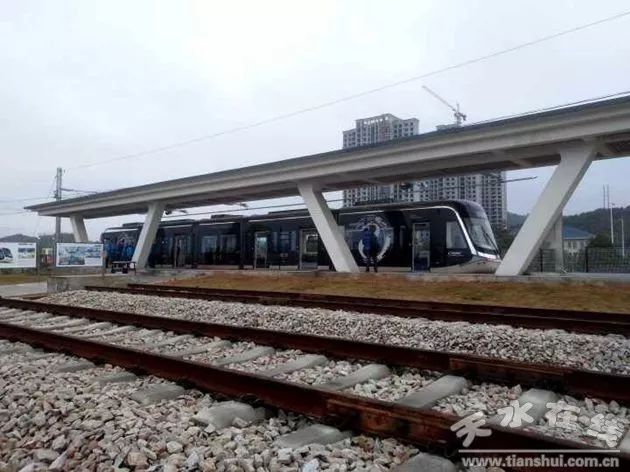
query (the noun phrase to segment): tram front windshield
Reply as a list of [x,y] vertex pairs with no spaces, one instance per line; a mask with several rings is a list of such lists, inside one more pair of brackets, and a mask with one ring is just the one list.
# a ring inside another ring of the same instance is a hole
[[498,255],[498,247],[495,240],[492,229],[487,218],[479,217],[473,217],[469,218],[465,218],[464,220],[474,245],[475,245],[476,249],[482,252],[494,255]]

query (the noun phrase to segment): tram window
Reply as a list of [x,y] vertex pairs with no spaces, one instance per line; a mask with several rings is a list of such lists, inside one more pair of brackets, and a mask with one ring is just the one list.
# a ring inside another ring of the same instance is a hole
[[298,244],[297,239],[297,231],[292,231],[290,232],[291,240],[291,251],[297,251]]
[[406,226],[402,226],[402,224],[399,228],[399,248],[403,248],[404,247],[404,243],[405,235],[407,230]]
[[232,234],[221,235],[221,246],[222,252],[228,254],[236,252],[236,235]]
[[282,253],[286,253],[290,252],[291,248],[291,233],[289,232],[280,232],[279,235],[279,243],[278,252]]
[[467,247],[462,230],[457,221],[446,221],[446,249],[461,249]]
[[217,247],[217,236],[215,235],[212,235],[208,236],[203,236],[201,246],[202,254],[209,253],[213,253],[216,251]]
[[305,236],[304,247],[305,245],[304,252],[306,254],[318,254],[318,234],[308,234]]

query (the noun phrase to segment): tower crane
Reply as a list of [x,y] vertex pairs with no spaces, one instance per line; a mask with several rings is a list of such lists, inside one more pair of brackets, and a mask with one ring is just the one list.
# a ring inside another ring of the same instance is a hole
[[452,110],[454,115],[455,121],[454,126],[461,126],[464,121],[466,121],[466,114],[462,113],[458,102],[455,107],[448,102],[435,92],[425,85],[422,87],[430,94],[445,105]]

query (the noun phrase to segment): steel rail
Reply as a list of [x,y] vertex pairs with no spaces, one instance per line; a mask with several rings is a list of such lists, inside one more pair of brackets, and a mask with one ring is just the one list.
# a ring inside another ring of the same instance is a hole
[[180,319],[80,307],[4,298],[0,298],[0,307],[14,308],[89,319],[170,331],[180,334],[190,334],[253,342],[285,349],[292,349],[338,357],[365,360],[396,366],[411,367],[450,373],[487,381],[540,387],[568,393],[630,403],[630,376],[619,375],[552,365],[526,363],[466,354],[453,353],[358,341],[334,337],[328,337]]
[[618,334],[630,337],[630,314],[537,308],[431,302],[396,299],[389,299],[303,293],[245,290],[238,290],[142,284],[129,284],[127,288],[117,287],[85,286],[86,290],[97,291],[112,291],[122,293],[215,300],[272,305],[296,306],[308,308],[321,308],[397,316],[411,318],[423,318],[446,321],[464,321],[474,323],[501,324],[527,328],[546,329],[563,329],[567,331],[594,334]]
[[[460,441],[450,427],[461,418],[449,414],[428,410],[415,409],[381,401],[273,379],[248,373],[213,366],[207,363],[183,360],[178,358],[76,337],[0,322],[0,337],[23,342],[52,350],[71,354],[98,362],[105,362],[138,372],[154,375],[216,394],[253,401],[259,401],[266,405],[295,412],[341,427],[379,436],[392,437],[427,448],[436,448],[452,453],[458,449]],[[505,428],[490,424],[485,427],[493,431],[489,437],[476,437],[475,448],[484,449],[568,449],[584,451],[584,456],[590,456],[589,451],[597,448],[580,443],[516,429]],[[603,456],[618,457],[625,471],[630,465],[630,455],[611,452]],[[591,453],[594,458],[602,455]]]

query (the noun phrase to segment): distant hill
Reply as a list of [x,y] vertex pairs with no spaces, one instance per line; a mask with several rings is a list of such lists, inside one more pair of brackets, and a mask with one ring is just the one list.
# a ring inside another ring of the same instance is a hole
[[[603,234],[610,235],[610,214],[609,210],[602,208],[573,215],[565,215],[563,218],[563,224],[586,231],[594,235]],[[614,208],[613,212],[615,236],[619,241],[621,231],[620,219],[624,218],[625,236],[626,242],[630,241],[630,206],[623,208]],[[508,228],[511,233],[516,233],[523,223],[527,215],[522,215],[514,213],[508,212]]]
[[[38,237],[34,237],[21,234],[15,234],[2,237],[0,237],[0,242],[34,242],[38,243],[39,247],[42,248],[53,247],[54,235],[48,234],[41,235]],[[74,237],[72,233],[61,233],[59,242],[64,243],[74,243]]]
[[515,213],[508,212],[507,216],[508,224],[507,224],[509,232],[516,232],[522,225],[526,219],[527,215],[523,215]]
[[0,242],[15,242],[20,243],[35,242],[39,241],[37,237],[28,236],[23,234],[12,234],[14,235],[3,236],[5,237],[0,237]]
[[[600,209],[573,215],[564,216],[563,221],[566,224],[589,232],[596,235],[604,233],[609,235],[610,231],[610,212],[606,209],[600,208]],[[616,237],[620,236],[620,221],[623,216],[624,225],[627,239],[630,231],[630,206],[623,208],[613,208],[613,217]]]

